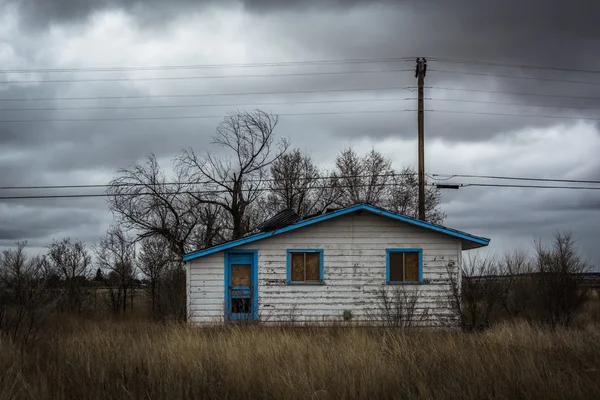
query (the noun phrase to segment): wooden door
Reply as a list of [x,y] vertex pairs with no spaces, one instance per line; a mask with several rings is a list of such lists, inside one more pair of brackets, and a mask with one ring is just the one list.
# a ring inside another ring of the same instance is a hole
[[227,263],[226,268],[226,308],[225,318],[228,320],[253,320],[257,318],[257,269],[255,253],[228,252],[226,256]]

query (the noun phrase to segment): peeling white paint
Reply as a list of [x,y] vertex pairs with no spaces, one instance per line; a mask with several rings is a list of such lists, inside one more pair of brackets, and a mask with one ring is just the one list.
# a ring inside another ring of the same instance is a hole
[[[417,309],[428,310],[432,318],[446,318],[451,312],[449,303],[450,285],[447,267],[450,262],[454,263],[454,274],[461,260],[460,240],[422,228],[368,213],[362,213],[343,216],[242,246],[235,249],[258,250],[259,318],[266,322],[342,322],[345,309],[352,312],[352,321],[357,323],[371,321],[378,308],[381,287],[394,287],[386,284],[386,248],[423,248],[423,285],[410,285],[411,289],[418,289],[421,295]],[[222,321],[224,309],[224,256],[222,252],[191,260],[189,271],[189,313],[191,322],[202,324]],[[324,248],[324,285],[286,285],[286,252],[287,248]]]

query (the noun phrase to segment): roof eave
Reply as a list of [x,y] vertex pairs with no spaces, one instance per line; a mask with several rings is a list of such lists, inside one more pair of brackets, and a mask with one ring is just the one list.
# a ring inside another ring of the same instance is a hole
[[463,250],[469,250],[476,249],[484,247],[488,245],[490,240],[485,238],[485,242],[476,242],[468,240],[461,239],[462,249]]
[[490,240],[486,238],[474,236],[463,232],[446,228],[442,226],[422,221],[399,214],[394,213],[366,204],[359,204],[326,214],[323,214],[309,219],[301,221],[273,231],[259,233],[191,253],[187,254],[182,258],[184,262],[200,257],[264,239],[275,235],[300,228],[309,225],[361,210],[384,216],[445,234],[458,238],[463,242],[463,249],[467,250],[487,246]]

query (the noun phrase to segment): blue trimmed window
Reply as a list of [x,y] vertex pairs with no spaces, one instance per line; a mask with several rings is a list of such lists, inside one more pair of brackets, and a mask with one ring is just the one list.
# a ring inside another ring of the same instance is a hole
[[417,284],[422,282],[422,249],[418,248],[393,248],[389,249],[386,249],[386,284]]
[[287,284],[323,284],[323,272],[324,262],[323,249],[287,249]]

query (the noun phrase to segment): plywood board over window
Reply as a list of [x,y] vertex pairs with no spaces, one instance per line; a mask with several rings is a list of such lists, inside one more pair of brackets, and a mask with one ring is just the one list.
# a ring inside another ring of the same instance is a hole
[[246,264],[239,264],[237,265],[232,265],[231,270],[231,281],[233,286],[251,286],[251,266]]
[[313,252],[311,253],[304,253],[305,257],[306,281],[311,282],[320,282],[320,253]]
[[307,250],[288,250],[288,283],[308,283],[317,284],[322,282],[323,270],[323,254],[322,250],[316,249],[311,249]]
[[411,282],[415,282],[419,281],[419,252],[405,252],[404,255],[405,280]]
[[422,253],[421,249],[387,249],[387,283],[418,283],[421,281],[422,259]]
[[296,253],[291,253],[291,281],[297,282],[304,281],[304,272],[305,274],[304,266],[304,253],[300,253],[294,252]]

